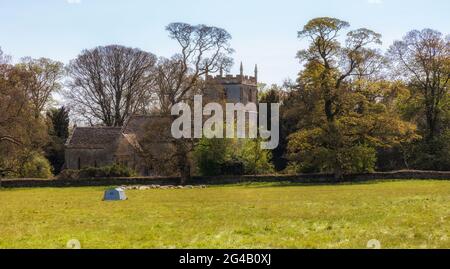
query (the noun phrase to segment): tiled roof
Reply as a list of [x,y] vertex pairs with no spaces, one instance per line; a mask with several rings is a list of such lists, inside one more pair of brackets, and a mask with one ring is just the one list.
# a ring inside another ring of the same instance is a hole
[[67,147],[72,148],[103,148],[114,143],[118,140],[121,135],[121,127],[76,127],[73,132],[67,143]]
[[170,135],[170,126],[168,123],[169,117],[165,116],[157,115],[133,115],[127,121],[123,128],[123,134],[134,134],[137,141],[141,141],[141,140],[149,129],[164,129],[166,135]]
[[122,135],[134,148],[138,149],[140,148],[139,143],[144,136],[149,127],[152,129],[156,127],[165,129],[163,130],[170,134],[170,125],[164,124],[168,118],[157,115],[146,116],[136,115],[131,116],[123,127],[76,127],[66,143],[67,148],[99,149],[103,149],[117,142]]
[[152,119],[156,116],[136,115],[132,115],[127,121],[123,128],[123,133],[126,134],[134,134],[142,132],[145,125],[152,121]]

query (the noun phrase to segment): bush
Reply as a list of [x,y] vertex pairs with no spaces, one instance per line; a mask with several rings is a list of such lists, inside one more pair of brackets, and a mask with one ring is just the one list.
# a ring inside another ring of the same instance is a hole
[[58,176],[59,179],[75,180],[76,179],[100,178],[124,177],[131,177],[136,175],[135,171],[127,167],[122,165],[115,164],[111,166],[98,167],[98,168],[94,167],[90,167],[84,168],[80,170],[73,170],[67,169],[62,171]]
[[108,166],[104,167],[97,168],[95,167],[90,167],[84,168],[79,171],[79,178],[92,178],[109,177],[111,168]]
[[237,154],[239,159],[242,160],[244,166],[245,174],[254,174],[252,175],[261,174],[269,174],[274,172],[274,165],[270,162],[271,156],[271,152],[268,150],[261,149],[260,145],[261,141],[260,139],[244,139],[246,140],[240,141],[242,144],[238,146]]
[[450,171],[450,129],[440,136],[431,141],[420,141],[412,145],[410,152],[410,158],[409,162],[412,168],[421,170]]
[[73,180],[79,179],[80,177],[80,170],[64,169],[66,170],[62,170],[58,176],[58,179]]
[[20,172],[20,176],[24,178],[49,178],[53,177],[52,170],[51,166],[48,160],[40,154],[34,153],[28,161],[24,163],[24,164]]
[[268,174],[273,172],[274,170],[273,166],[270,161],[271,155],[270,151],[261,149],[259,139],[214,139],[202,138],[197,145],[194,151],[194,157],[199,173],[204,176],[225,175],[261,174]]
[[214,139],[202,138],[199,142],[194,150],[194,156],[198,170],[200,174],[206,176],[210,176],[217,175],[223,173],[223,165],[227,163],[229,158],[230,152],[230,142],[226,139]]
[[289,174],[287,175],[294,174],[298,174],[303,172],[302,169],[302,168],[298,162],[289,162],[286,167],[282,172],[282,174]]
[[229,160],[222,163],[220,170],[220,174],[223,175],[241,175],[245,174],[244,164],[242,161],[236,160]]
[[[333,136],[319,128],[310,130],[300,131],[290,136],[288,148],[289,150],[289,157],[291,161],[290,169],[295,168],[302,173],[312,173],[316,172],[333,173],[339,177],[343,174],[361,173],[368,172],[373,172],[377,160],[376,149],[366,144],[357,144],[352,141],[346,141],[337,134]],[[335,146],[335,141],[345,141]]]
[[[109,172],[107,175],[107,177],[129,177],[134,176],[137,174],[133,170],[125,166],[121,165],[114,165],[110,167],[109,168]],[[106,170],[105,172],[107,172]]]

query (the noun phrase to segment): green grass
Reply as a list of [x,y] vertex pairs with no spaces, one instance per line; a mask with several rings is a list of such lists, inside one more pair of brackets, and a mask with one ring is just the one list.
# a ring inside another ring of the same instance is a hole
[[126,191],[130,200],[119,202],[101,202],[104,187],[66,188],[0,189],[0,248],[65,248],[68,239],[78,239],[84,248],[365,248],[369,239],[379,239],[383,248],[450,248],[450,181],[403,181],[331,186],[301,186],[277,184],[254,184],[211,187],[204,189]]

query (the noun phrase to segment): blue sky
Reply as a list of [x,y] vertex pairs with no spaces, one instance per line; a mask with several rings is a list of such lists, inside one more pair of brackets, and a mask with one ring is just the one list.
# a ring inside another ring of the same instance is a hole
[[12,55],[15,61],[24,56],[47,57],[67,63],[71,59],[75,58],[83,48],[91,48],[99,45],[118,44],[140,48],[151,52],[159,56],[170,56],[177,51],[176,44],[168,38],[164,28],[170,22],[186,22],[194,24],[202,23],[222,27],[229,31],[233,36],[232,45],[236,51],[234,55],[235,63],[233,74],[238,71],[240,61],[244,62],[245,73],[252,74],[254,64],[258,64],[260,81],[268,83],[280,83],[287,78],[294,79],[301,66],[295,58],[296,51],[306,45],[297,38],[297,31],[310,19],[320,16],[331,16],[350,22],[352,28],[366,27],[383,34],[384,49],[394,40],[400,38],[410,29],[434,28],[446,34],[450,34],[450,1],[446,0],[273,0],[227,0],[223,1],[203,0],[167,0],[163,1],[139,0],[0,0],[0,45],[5,53]]

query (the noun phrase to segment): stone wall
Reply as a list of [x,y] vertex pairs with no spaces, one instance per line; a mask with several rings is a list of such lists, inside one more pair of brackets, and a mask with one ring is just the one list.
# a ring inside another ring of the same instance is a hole
[[114,163],[114,159],[112,153],[111,155],[112,150],[108,148],[109,149],[90,149],[70,148],[66,148],[65,155],[66,164],[65,162],[65,168],[70,169],[79,169],[79,165],[81,168],[92,167],[99,167],[106,166],[110,165]]
[[[428,179],[441,180],[450,180],[450,172],[430,171],[396,171],[392,172],[382,172],[362,174],[348,175],[341,181],[337,182],[331,174],[311,174],[289,175],[276,175],[232,176],[204,177],[193,177],[189,184],[194,185],[214,185],[231,184],[251,182],[286,182],[308,184],[330,184],[356,182],[364,182],[376,180],[404,180],[409,179],[424,180]],[[70,187],[93,186],[107,186],[130,185],[177,185],[180,180],[176,177],[136,177],[134,178],[107,178],[71,180],[66,180],[62,179],[54,180],[26,179],[7,179],[2,180],[2,187],[10,188],[33,187]]]

